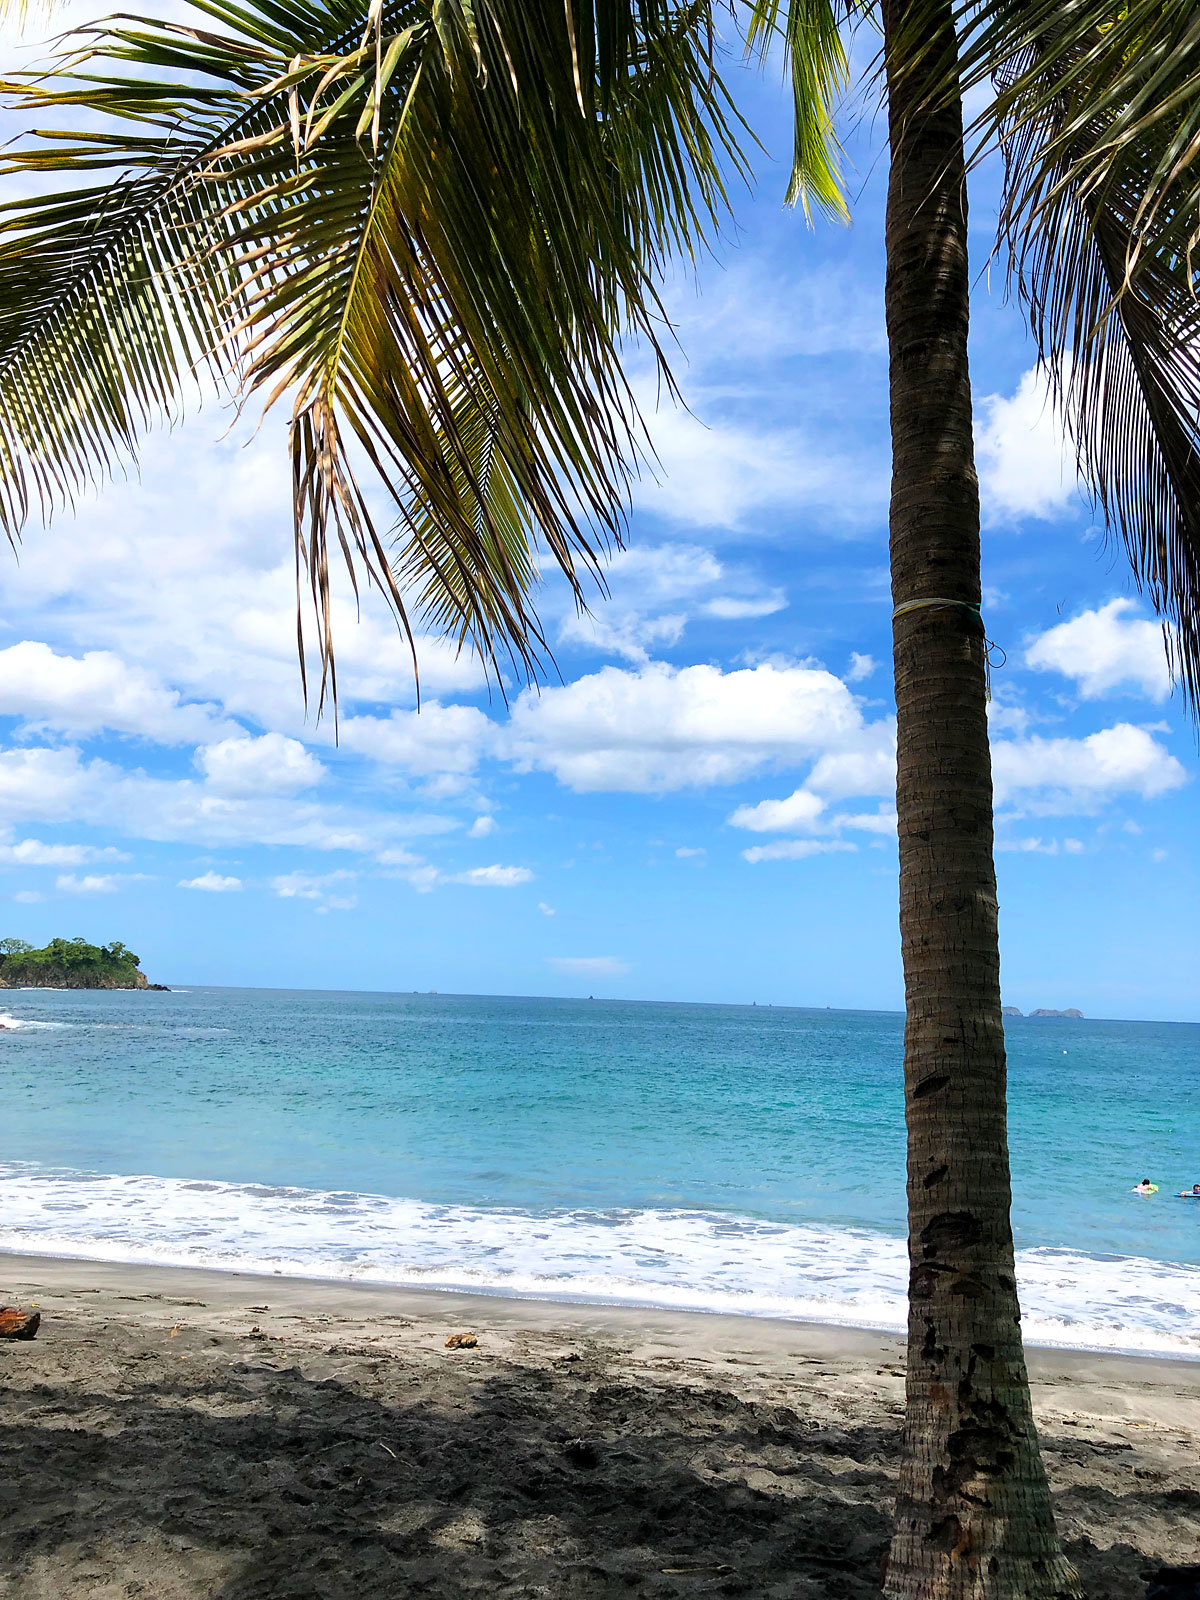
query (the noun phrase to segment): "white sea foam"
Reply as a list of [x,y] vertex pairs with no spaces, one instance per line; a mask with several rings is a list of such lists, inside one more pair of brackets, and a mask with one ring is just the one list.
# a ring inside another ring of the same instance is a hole
[[[904,1326],[907,1259],[902,1240],[865,1230],[783,1224],[712,1213],[680,1211],[561,1211],[540,1215],[522,1210],[434,1204],[375,1195],[149,1177],[81,1174],[0,1163],[0,1249],[86,1258],[181,1265],[555,1298],[686,1308],[887,1328]],[[1200,1267],[1040,1248],[1019,1253],[1018,1266],[1027,1338],[1040,1344],[1200,1357]]]
[[18,1018],[6,1012],[0,1012],[0,1029],[16,1031],[47,1030],[56,1030],[71,1026],[65,1023]]

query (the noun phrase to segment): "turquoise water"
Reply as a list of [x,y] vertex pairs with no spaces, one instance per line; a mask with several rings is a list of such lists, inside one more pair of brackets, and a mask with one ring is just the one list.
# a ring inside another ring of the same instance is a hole
[[[498,998],[199,989],[168,994],[15,991],[5,996],[12,1027],[0,1034],[0,1247],[669,1304],[898,1325],[903,1299],[902,1017],[885,1013]],[[1169,1193],[1200,1179],[1200,1026],[1015,1019],[1008,1026],[1016,1234],[1027,1319],[1034,1336],[1054,1342],[1200,1352],[1200,1206]],[[1151,1201],[1128,1192],[1146,1172],[1162,1185]]]

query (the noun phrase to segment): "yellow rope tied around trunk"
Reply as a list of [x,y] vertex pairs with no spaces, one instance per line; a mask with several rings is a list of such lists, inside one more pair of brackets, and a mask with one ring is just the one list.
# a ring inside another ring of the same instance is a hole
[[[965,609],[981,620],[981,603],[941,597],[918,598],[904,602],[894,608],[892,621],[905,614],[922,609],[947,607]],[[988,702],[992,697],[991,677],[993,666],[991,656],[994,651],[1000,651],[1001,661],[994,664],[998,669],[1006,663],[1006,654],[1002,648],[986,636],[986,630],[984,635],[985,645],[986,690]]]

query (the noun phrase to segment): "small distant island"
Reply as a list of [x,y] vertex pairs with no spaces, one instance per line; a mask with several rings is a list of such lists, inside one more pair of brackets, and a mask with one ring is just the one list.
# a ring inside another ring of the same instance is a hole
[[[1078,1008],[1069,1008],[1060,1010],[1043,1008],[1039,1008],[1031,1011],[1028,1015],[1032,1018],[1066,1018],[1083,1020],[1083,1014]],[[1002,1008],[1002,1015],[1020,1017],[1024,1015],[1019,1008],[1005,1004]]]
[[76,989],[128,989],[169,991],[169,986],[150,983],[140,968],[139,957],[118,940],[104,946],[96,946],[81,938],[51,940],[45,947],[37,948],[17,938],[0,938],[0,988],[42,987]]

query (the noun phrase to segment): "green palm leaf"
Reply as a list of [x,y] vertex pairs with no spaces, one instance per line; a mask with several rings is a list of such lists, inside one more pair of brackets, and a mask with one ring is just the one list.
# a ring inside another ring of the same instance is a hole
[[[298,570],[319,615],[323,687],[336,687],[330,618],[330,550],[383,591],[411,638],[410,607],[496,664],[502,654],[533,671],[543,652],[529,597],[539,544],[582,594],[581,575],[620,532],[627,482],[642,447],[637,414],[618,361],[619,341],[634,333],[658,353],[655,277],[668,253],[700,249],[725,202],[721,166],[741,167],[736,121],[710,61],[707,4],[530,5],[510,0],[385,0],[367,12],[342,2],[199,0],[204,28],[124,20],[74,43],[52,77],[8,83],[9,98],[27,116],[65,107],[103,116],[100,133],[40,135],[5,158],[8,172],[62,174],[71,187],[0,207],[0,518],[12,538],[36,503],[44,515],[112,468],[156,416],[175,412],[194,375],[206,366],[245,401],[290,395]],[[116,184],[89,183],[85,174],[117,170]]]
[[1020,5],[995,0],[967,16],[963,71],[967,83],[995,80],[998,93],[976,130],[982,148],[998,138],[1007,165],[1001,224],[1019,297],[1026,307],[1039,351],[1076,446],[1081,472],[1128,551],[1135,575],[1164,619],[1175,674],[1193,708],[1200,709],[1200,267],[1195,255],[1200,220],[1200,18],[1191,4],[1136,1],[1116,7],[1091,0]]

